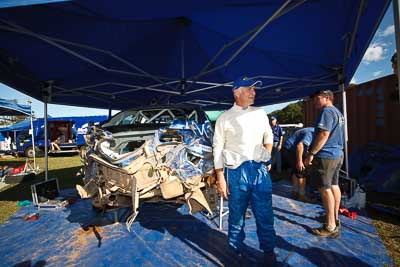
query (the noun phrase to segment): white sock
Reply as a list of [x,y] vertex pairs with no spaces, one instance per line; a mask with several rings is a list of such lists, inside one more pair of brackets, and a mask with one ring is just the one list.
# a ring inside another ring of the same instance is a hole
[[335,227],[330,225],[328,225],[327,224],[326,229],[331,232],[335,230]]

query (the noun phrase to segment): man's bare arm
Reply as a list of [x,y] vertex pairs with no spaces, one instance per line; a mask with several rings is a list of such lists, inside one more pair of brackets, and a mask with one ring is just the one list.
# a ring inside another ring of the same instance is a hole
[[297,170],[302,171],[304,167],[303,160],[304,146],[302,142],[299,142],[296,147],[296,166]]
[[223,168],[219,168],[221,169],[216,169],[217,181],[217,189],[221,196],[225,198],[226,199],[228,199],[229,192],[229,188],[228,187],[224,176],[224,172]]
[[306,158],[304,162],[306,166],[307,165],[311,165],[312,160],[314,155],[318,153],[318,152],[325,144],[329,137],[330,133],[329,131],[318,129],[318,131],[315,137],[315,142],[314,140],[309,150],[310,153],[308,153]]
[[273,144],[264,144],[265,149],[266,149],[271,155],[272,151]]

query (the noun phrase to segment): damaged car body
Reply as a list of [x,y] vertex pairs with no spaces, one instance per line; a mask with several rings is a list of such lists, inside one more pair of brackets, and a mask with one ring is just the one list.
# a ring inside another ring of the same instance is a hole
[[210,216],[216,205],[216,198],[215,177],[212,152],[212,128],[204,113],[192,109],[176,108],[158,108],[154,109],[124,111],[116,115],[100,127],[93,126],[86,137],[88,145],[85,161],[85,169],[84,186],[77,185],[78,191],[82,198],[91,198],[93,207],[103,209],[114,207],[132,207],[133,213],[127,220],[128,230],[138,214],[139,203],[145,201],[169,201],[187,204],[191,213],[206,210]]

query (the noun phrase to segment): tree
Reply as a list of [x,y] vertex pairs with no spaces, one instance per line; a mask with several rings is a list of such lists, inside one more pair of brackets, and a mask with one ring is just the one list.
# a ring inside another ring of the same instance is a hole
[[291,104],[280,110],[277,110],[269,114],[277,117],[280,124],[287,124],[302,123],[303,121],[303,114],[302,109],[303,103],[302,101],[298,101],[298,102]]

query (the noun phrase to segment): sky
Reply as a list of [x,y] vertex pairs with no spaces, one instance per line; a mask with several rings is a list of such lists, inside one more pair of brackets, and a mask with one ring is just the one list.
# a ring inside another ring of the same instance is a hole
[[[395,48],[393,13],[392,5],[390,5],[379,27],[366,52],[356,72],[351,81],[351,83],[359,84],[371,80],[388,75],[393,73],[391,66],[390,59],[396,49]],[[48,104],[48,114],[53,117],[77,116],[108,115],[108,110],[104,109],[98,109]],[[7,99],[17,99],[19,104],[27,104],[28,100],[32,101],[32,109],[37,117],[43,117],[44,103],[39,101],[17,91],[1,83],[0,84],[0,97]],[[264,109],[267,113],[284,108],[287,105],[295,102],[291,102],[278,104],[264,107]],[[114,115],[117,111],[113,111]]]

